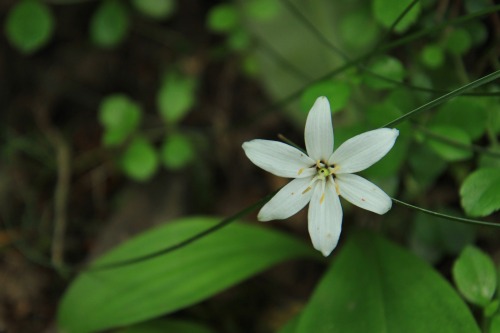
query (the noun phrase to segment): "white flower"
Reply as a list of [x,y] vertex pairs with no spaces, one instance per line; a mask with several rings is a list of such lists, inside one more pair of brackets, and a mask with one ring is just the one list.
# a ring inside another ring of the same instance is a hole
[[378,161],[392,148],[399,133],[397,129],[382,128],[366,132],[349,139],[334,151],[334,141],[331,115],[329,103],[326,97],[319,97],[308,114],[305,127],[305,142],[307,155],[298,149],[282,142],[256,139],[243,144],[243,148],[248,158],[259,167],[278,176],[294,179],[280,190],[268,203],[263,206],[258,215],[259,221],[265,221],[289,218],[310,203],[308,214],[308,229],[314,247],[325,256],[329,255],[337,245],[341,230],[343,213],[339,198],[341,196],[354,205],[379,214],[384,214],[393,206],[390,197],[377,186],[354,173],[364,170]]

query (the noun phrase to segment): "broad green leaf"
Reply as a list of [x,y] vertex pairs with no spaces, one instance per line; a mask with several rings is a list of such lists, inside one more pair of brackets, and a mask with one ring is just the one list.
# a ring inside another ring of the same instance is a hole
[[445,44],[446,49],[452,54],[457,55],[461,55],[468,51],[472,44],[472,39],[469,33],[464,29],[455,29],[450,32],[447,38]]
[[338,80],[326,80],[312,85],[305,90],[301,97],[301,110],[307,114],[313,105],[316,99],[320,96],[326,96],[329,100],[331,112],[334,113],[344,108],[348,102],[351,94],[351,88],[349,84]]
[[467,306],[445,279],[424,262],[402,248],[372,233],[361,233],[351,237],[337,255],[332,265],[316,288],[312,297],[300,316],[300,321],[295,333],[323,333],[338,332],[361,333],[417,333],[428,332],[451,333],[480,333],[479,329]]
[[[82,273],[72,282],[61,301],[58,314],[58,323],[61,330],[70,333],[88,333],[139,322],[185,308],[210,297],[280,262],[301,257],[319,258],[312,247],[282,233],[250,224],[233,223],[190,244],[175,251],[133,264],[112,269],[87,272]],[[150,230],[131,239],[103,256],[93,263],[94,267],[144,255],[150,254],[176,244],[214,226],[219,220],[215,218],[203,217],[190,217],[171,222]],[[86,320],[81,320],[84,313]]]
[[500,168],[482,168],[475,171],[465,179],[460,189],[461,203],[466,213],[470,216],[478,217],[487,216],[500,209]]
[[105,128],[103,139],[103,143],[107,146],[111,146],[118,145],[124,142],[125,139],[136,130],[139,124],[141,116],[141,108],[134,102],[128,98],[128,96],[120,94],[114,94],[116,95],[111,95],[102,100],[99,110],[99,121]]
[[121,161],[121,167],[125,174],[131,178],[138,181],[144,181],[151,178],[157,170],[159,161],[155,148],[145,139],[141,137],[136,137],[129,145],[123,154]]
[[213,333],[215,332],[207,328],[196,323],[183,320],[171,319],[159,319],[141,323],[126,328],[116,333]]
[[418,182],[418,186],[422,190],[433,184],[436,179],[443,173],[447,165],[445,161],[436,153],[431,149],[425,145],[418,144],[411,148],[411,154],[408,154],[409,164],[411,170],[414,177]]
[[[446,142],[440,140],[429,137],[427,137],[427,145],[446,161],[458,161],[467,159],[472,156],[472,151],[454,146]],[[467,132],[457,127],[446,125],[433,125],[435,126],[430,126],[429,131],[452,142],[460,144],[469,145],[471,144],[471,139]]]
[[[382,56],[375,61],[369,66],[369,70],[374,73],[386,78],[391,79],[398,82],[402,81],[406,74],[405,70],[403,66],[399,60],[395,58],[387,56]],[[391,83],[370,74],[366,73],[364,77],[364,82],[370,87],[374,89],[386,89],[395,87],[398,84]]]
[[[374,16],[380,24],[386,28],[390,28],[398,18],[405,10],[412,1],[413,0],[372,0],[372,8]],[[418,2],[404,17],[398,24],[395,28],[395,31],[399,32],[403,32],[409,28],[417,19],[420,12],[420,3]]]
[[279,333],[294,333],[296,332],[296,328],[299,322],[300,316],[298,315],[296,315],[285,324],[279,331]]
[[438,68],[444,63],[445,57],[443,50],[439,45],[431,44],[426,46],[425,46],[421,52],[420,57],[422,63],[428,67],[433,69]]
[[210,9],[207,20],[207,25],[209,29],[215,32],[228,32],[236,28],[239,24],[239,15],[234,5],[229,3],[223,3],[215,6]]
[[197,84],[197,80],[195,78],[180,74],[176,72],[170,72],[164,76],[163,81],[157,96],[157,103],[160,113],[165,121],[169,123],[174,123],[180,121],[195,104],[195,92]]
[[484,308],[483,315],[486,317],[491,317],[497,313],[500,307],[500,300],[496,299],[494,299],[485,307]]
[[195,149],[193,145],[188,137],[182,134],[176,133],[168,136],[164,142],[160,152],[161,156],[161,160],[164,166],[170,169],[176,170],[184,167],[195,159],[196,154]]
[[479,138],[485,131],[488,113],[483,103],[475,99],[464,97],[457,97],[440,107],[432,119],[432,125],[440,125],[453,126],[467,132],[470,137],[474,140]]
[[130,24],[127,10],[121,2],[117,0],[103,0],[93,15],[90,24],[90,36],[92,41],[96,44],[103,47],[110,48],[116,46],[124,40],[127,34]]
[[167,18],[172,15],[172,14],[175,9],[176,5],[176,0],[132,0],[132,4],[136,7],[135,8],[144,14],[155,19],[163,19]]
[[20,51],[27,54],[36,51],[45,45],[50,39],[54,30],[54,19],[48,6],[37,0],[23,0],[18,2],[9,10],[5,23],[5,33],[10,42]]
[[455,283],[462,294],[469,302],[482,307],[488,305],[494,294],[496,289],[497,278],[495,266],[491,258],[486,254],[474,246],[467,246],[462,252],[455,262],[452,270]]
[[500,333],[500,314],[496,314],[498,315],[493,316],[490,323],[490,328],[488,332],[489,333]]

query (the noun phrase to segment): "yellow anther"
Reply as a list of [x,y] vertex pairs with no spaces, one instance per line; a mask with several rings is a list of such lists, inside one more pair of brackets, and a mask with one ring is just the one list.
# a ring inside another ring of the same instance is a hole
[[300,168],[302,169],[299,169],[298,174],[299,176],[304,170],[304,168]]
[[340,196],[340,190],[338,185],[335,181],[334,185],[335,183],[335,188],[338,195]]
[[313,187],[309,186],[301,193],[304,194],[311,190],[312,188]]
[[325,193],[323,193],[320,199],[320,203],[321,205],[324,201],[325,197]]

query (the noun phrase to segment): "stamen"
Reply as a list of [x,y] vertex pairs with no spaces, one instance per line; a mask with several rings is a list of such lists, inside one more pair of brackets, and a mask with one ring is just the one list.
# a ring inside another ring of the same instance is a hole
[[309,186],[301,193],[304,194],[311,190],[312,188],[313,187]]
[[320,199],[320,203],[321,205],[324,201],[325,197],[325,193],[323,193]]
[[304,168],[301,168],[300,170],[299,168],[298,175],[302,175],[301,174],[304,170]]
[[334,181],[336,191],[339,196],[342,195],[340,193],[340,189],[337,183],[335,182]]

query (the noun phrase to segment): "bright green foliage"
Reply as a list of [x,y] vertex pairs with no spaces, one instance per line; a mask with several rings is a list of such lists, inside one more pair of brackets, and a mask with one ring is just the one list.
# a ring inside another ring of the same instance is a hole
[[455,55],[461,55],[468,51],[472,44],[472,40],[470,34],[464,29],[454,29],[449,35],[446,41],[445,46],[447,50],[451,53]]
[[[458,223],[435,217],[422,213],[417,213],[410,237],[410,247],[416,254],[430,262],[434,263],[439,260],[445,255],[451,255],[455,256],[459,254],[465,246],[473,243],[476,238],[476,230],[474,226]],[[459,215],[453,212],[446,212],[448,214]]]
[[467,214],[470,216],[478,217],[487,216],[500,209],[500,168],[482,168],[475,171],[467,177],[460,188],[461,202],[462,206]]
[[144,181],[150,179],[156,171],[159,163],[157,153],[155,149],[150,142],[143,138],[137,136],[129,145],[123,154],[121,161],[121,166],[126,175],[135,180],[140,181]]
[[213,333],[215,332],[205,327],[195,323],[187,321],[170,319],[159,319],[141,323],[136,325],[130,326],[119,332],[120,333],[187,333]]
[[455,283],[458,289],[467,300],[473,304],[483,307],[487,306],[495,293],[497,281],[496,269],[492,260],[489,256],[474,246],[467,246],[462,252],[454,264],[452,272]]
[[196,152],[189,138],[183,134],[177,133],[171,135],[166,138],[161,149],[161,160],[164,166],[170,169],[176,170],[184,167],[188,164],[194,160]]
[[[372,0],[372,6],[373,14],[377,21],[386,28],[390,28],[392,25],[408,6],[413,0]],[[418,2],[405,16],[398,24],[395,28],[395,31],[399,32],[403,32],[411,26],[416,20],[420,12],[420,3]]]
[[[368,69],[372,72],[381,76],[400,82],[402,81],[406,74],[403,66],[399,60],[395,58],[387,56],[382,56],[370,65]],[[397,84],[391,83],[370,74],[366,72],[364,81],[368,86],[374,89],[383,89],[392,88],[398,85]]]
[[476,333],[480,332],[468,308],[448,282],[428,265],[404,249],[372,233],[363,233],[352,236],[337,255],[332,265],[316,288],[313,295],[301,314],[295,333],[327,333],[334,332],[365,333],[416,333],[429,332],[452,333]]
[[377,38],[380,33],[380,29],[377,23],[376,23],[368,10],[360,9],[359,10],[351,11],[341,18],[341,23],[339,28],[341,37],[346,46],[355,50],[362,50],[366,49],[374,44]]
[[127,137],[135,131],[139,124],[142,114],[142,109],[125,95],[120,94],[116,94],[107,97],[102,101],[99,110],[99,120],[105,129],[103,139],[104,146],[114,146],[123,143]]
[[[87,333],[139,322],[182,309],[201,301],[231,286],[280,262],[301,257],[319,258],[312,247],[282,233],[248,224],[233,223],[192,243],[173,252],[145,260],[134,264],[112,269],[83,273],[76,278],[67,290],[60,304],[58,315],[58,322],[60,330],[74,333]],[[137,236],[104,255],[93,264],[94,267],[152,253],[174,245],[214,226],[219,220],[215,218],[200,217],[182,219],[165,224]],[[84,312],[86,320],[81,320]]]
[[90,24],[90,35],[93,42],[100,46],[110,48],[118,45],[125,39],[130,25],[129,19],[126,8],[124,6],[119,0],[104,0],[93,15]]
[[176,72],[170,72],[164,76],[163,81],[157,96],[157,104],[161,115],[167,123],[175,123],[181,120],[193,106],[195,102],[195,96],[197,81],[195,78],[180,74]]
[[487,111],[484,106],[484,105],[480,100],[464,97],[457,97],[440,107],[432,120],[432,124],[440,125],[453,126],[465,131],[473,139],[477,139],[483,135],[487,124]]
[[349,84],[342,81],[334,80],[325,80],[312,85],[307,88],[302,95],[300,100],[301,106],[301,110],[306,113],[308,113],[318,96],[326,96],[329,101],[331,110],[333,113],[345,108],[349,100],[351,93],[351,88]]
[[278,0],[247,0],[243,3],[244,9],[246,14],[252,18],[257,20],[266,21],[270,20],[276,16],[280,8]]
[[55,25],[53,16],[48,6],[37,0],[23,0],[16,3],[9,12],[5,22],[5,33],[10,42],[20,51],[27,54],[35,52],[46,44],[51,38]]
[[172,15],[175,9],[176,5],[176,0],[132,0],[132,4],[141,12],[146,15],[155,19],[165,19]]
[[425,46],[421,53],[420,57],[422,62],[428,67],[433,69],[441,67],[441,66],[444,62],[445,58],[444,53],[441,47],[437,45],[432,44],[430,45]]
[[[456,147],[440,140],[429,137],[427,141],[428,146],[436,152],[442,158],[447,161],[458,161],[467,159],[472,156],[472,152],[470,150]],[[467,132],[458,127],[447,125],[435,125],[429,127],[429,131],[443,138],[460,144],[467,145],[471,145],[471,139]]]
[[486,307],[484,307],[483,315],[486,317],[491,317],[496,314],[500,307],[500,300],[496,299],[495,299],[489,303]]
[[208,15],[207,21],[207,25],[209,29],[215,32],[228,32],[232,30],[238,26],[239,22],[239,15],[233,4],[223,3],[212,7]]

